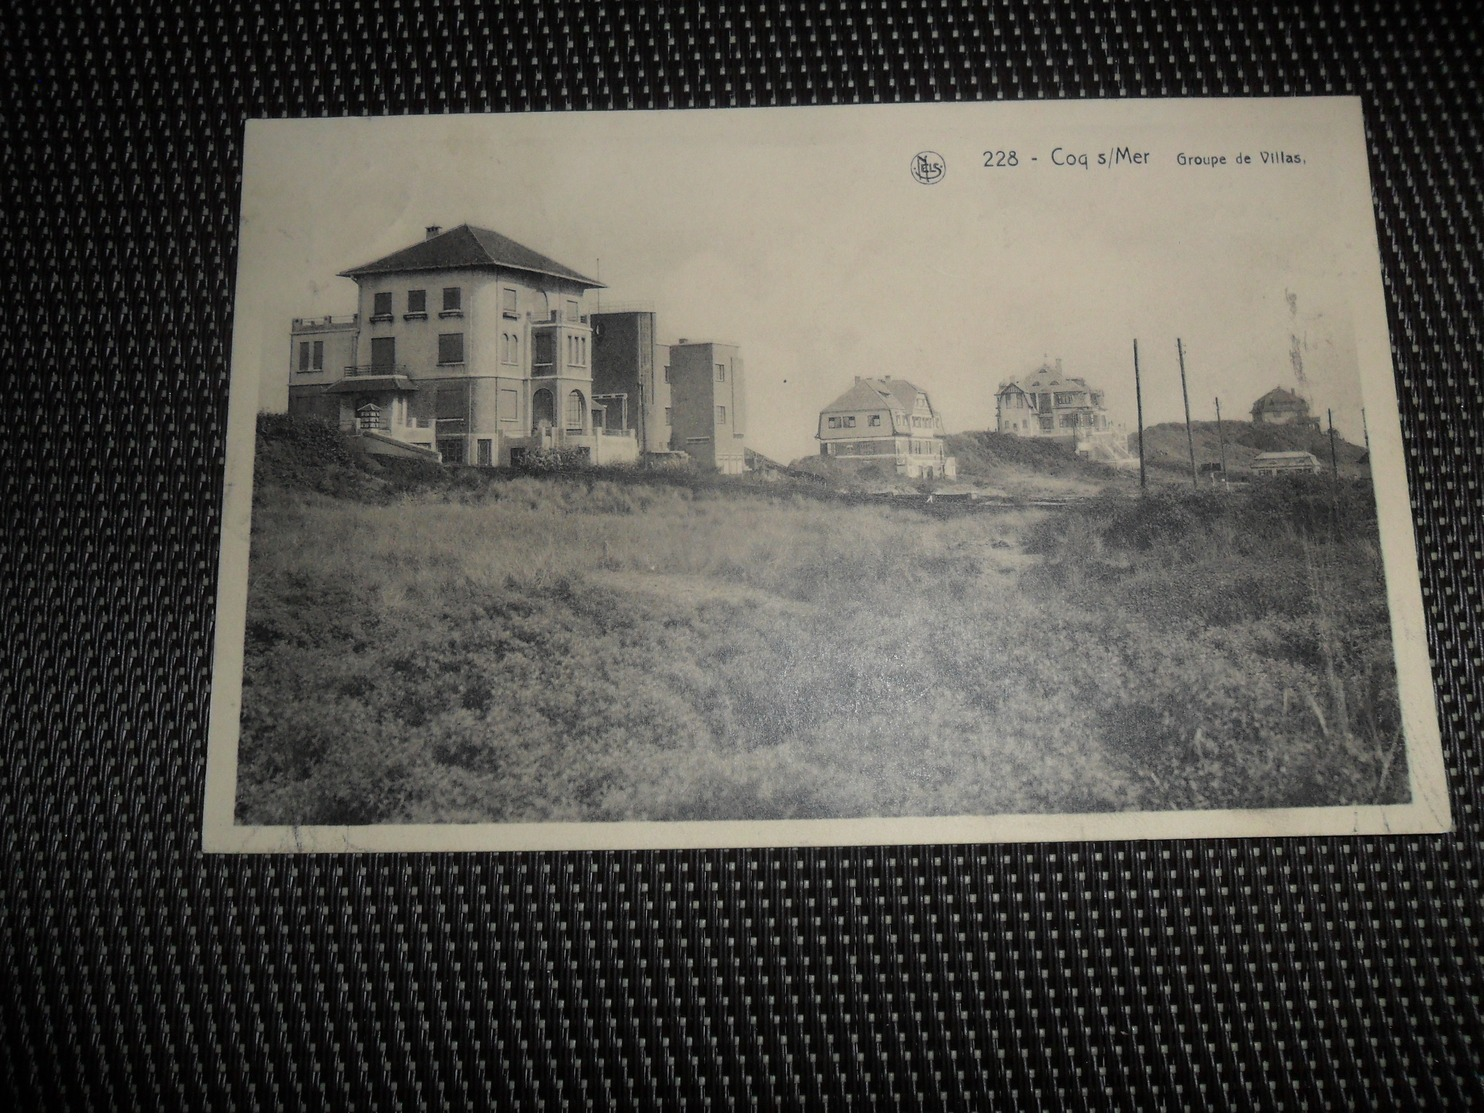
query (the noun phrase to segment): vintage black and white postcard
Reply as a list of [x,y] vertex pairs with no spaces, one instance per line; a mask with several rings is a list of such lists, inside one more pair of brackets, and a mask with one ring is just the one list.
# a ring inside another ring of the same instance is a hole
[[1324,99],[975,104],[252,122],[247,127],[205,841],[207,851],[499,849],[848,844],[1440,831],[1451,824],[1426,640],[1359,100]]

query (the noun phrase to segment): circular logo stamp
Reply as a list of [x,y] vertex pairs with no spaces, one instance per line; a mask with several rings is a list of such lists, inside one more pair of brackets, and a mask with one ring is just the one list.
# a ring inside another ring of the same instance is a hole
[[933,151],[921,151],[913,157],[911,163],[911,174],[916,181],[925,185],[934,185],[941,181],[946,173],[946,162],[941,155]]

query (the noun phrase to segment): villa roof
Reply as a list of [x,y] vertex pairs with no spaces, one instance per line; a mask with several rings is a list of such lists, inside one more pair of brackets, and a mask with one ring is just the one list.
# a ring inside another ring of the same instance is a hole
[[998,394],[1002,394],[1013,389],[1027,394],[1033,391],[1096,391],[1083,378],[1063,376],[1053,367],[1047,364],[1028,376],[1008,381],[1001,385]]
[[1290,461],[1302,460],[1309,462],[1318,462],[1312,453],[1305,451],[1271,451],[1257,454],[1253,459],[1254,463]]
[[1272,390],[1260,397],[1253,405],[1254,409],[1274,405],[1296,405],[1307,407],[1307,401],[1297,394],[1280,387]]
[[341,276],[356,279],[365,276],[405,272],[436,270],[508,268],[571,281],[588,288],[600,288],[604,285],[495,231],[464,224],[373,261],[341,272]]
[[909,381],[893,378],[863,378],[857,380],[848,390],[823,409],[822,413],[837,411],[854,411],[885,407],[910,412],[915,408],[918,395],[924,393]]

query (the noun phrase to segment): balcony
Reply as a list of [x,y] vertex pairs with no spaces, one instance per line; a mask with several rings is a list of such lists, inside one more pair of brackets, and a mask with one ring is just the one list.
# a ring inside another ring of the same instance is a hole
[[412,377],[410,366],[400,363],[343,366],[344,377],[373,376],[385,377],[390,376]]
[[358,322],[358,314],[348,315],[328,315],[316,317],[297,317],[292,319],[292,331],[303,331],[329,329],[343,329],[356,326]]

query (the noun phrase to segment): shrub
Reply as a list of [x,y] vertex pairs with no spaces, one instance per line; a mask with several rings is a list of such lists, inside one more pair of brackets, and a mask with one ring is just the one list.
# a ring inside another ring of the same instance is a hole
[[529,450],[521,456],[515,467],[519,472],[533,475],[566,474],[587,470],[590,466],[590,457],[585,448],[571,447],[567,448],[555,447],[551,448]]

